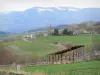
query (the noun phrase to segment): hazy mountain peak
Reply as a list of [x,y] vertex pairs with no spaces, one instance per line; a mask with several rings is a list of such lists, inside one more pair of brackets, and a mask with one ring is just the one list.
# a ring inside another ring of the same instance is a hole
[[44,12],[48,11],[50,12],[63,11],[78,11],[78,8],[70,7],[35,7],[35,9],[39,12]]
[[85,8],[83,9],[71,7],[35,7],[31,8],[23,12],[24,11],[20,12],[22,11],[18,12],[19,11],[15,12],[17,11],[6,13],[5,15],[1,13],[0,14],[0,27],[3,31],[6,30],[8,32],[22,32],[26,30],[26,29],[28,30],[32,29],[37,28],[48,26],[49,26],[49,24],[55,25],[64,24],[70,24],[79,23],[85,21],[91,21],[91,20],[95,21],[99,21],[100,19],[100,14],[99,16],[100,10],[100,8]]
[[54,10],[49,8],[38,8],[37,11],[40,12],[47,11],[54,12]]

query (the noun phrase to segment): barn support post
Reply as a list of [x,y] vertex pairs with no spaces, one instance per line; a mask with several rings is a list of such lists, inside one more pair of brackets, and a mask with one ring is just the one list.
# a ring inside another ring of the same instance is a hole
[[70,61],[70,52],[68,55],[69,59],[68,57],[68,64]]
[[58,61],[58,54],[56,54],[56,65]]
[[48,59],[47,60],[49,64],[49,61],[50,57],[48,55]]
[[56,53],[54,56],[54,63],[56,63]]
[[56,64],[57,62],[57,53],[56,55]]
[[55,61],[55,55],[53,55],[53,65]]
[[85,59],[84,54],[84,45],[83,47],[83,51],[82,49],[83,53],[83,60],[84,62],[84,57]]
[[58,55],[56,53],[56,64],[58,61]]
[[59,60],[59,54],[57,54],[57,63]]
[[84,55],[84,46],[83,48],[83,57]]
[[54,53],[54,65],[56,60],[56,55]]
[[61,65],[62,63],[63,57],[62,59],[63,55],[61,52]]
[[79,51],[78,53],[78,63],[79,61]]
[[67,65],[67,60],[68,62],[67,57],[67,53],[66,51],[66,56],[65,61],[66,59],[66,63]]
[[51,55],[49,55],[49,61],[48,61],[50,64],[51,60]]
[[65,63],[67,59],[67,53],[66,55],[67,51],[65,54]]
[[73,63],[74,61],[74,49],[73,51]]
[[61,54],[59,54],[59,61],[61,64]]
[[52,55],[52,64],[54,64],[54,55]]
[[78,52],[76,52],[76,60],[78,63]]
[[51,64],[52,62],[52,58],[53,58],[51,54]]
[[57,60],[59,64],[60,57],[59,53],[58,55],[58,59]]

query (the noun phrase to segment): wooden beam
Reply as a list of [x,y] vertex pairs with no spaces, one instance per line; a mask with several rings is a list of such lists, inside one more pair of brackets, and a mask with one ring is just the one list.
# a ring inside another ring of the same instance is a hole
[[54,55],[52,55],[52,63],[54,63]]
[[73,63],[74,61],[74,49],[73,51]]
[[68,61],[68,52],[66,52],[66,64]]
[[51,61],[51,56],[49,56],[49,64]]
[[70,60],[70,53],[68,54],[69,58],[69,62]]
[[59,53],[58,56],[58,62],[60,58],[59,57]]
[[54,55],[54,62],[56,62],[56,55]]
[[63,59],[63,57],[62,59],[63,55],[61,52],[61,64]]
[[83,48],[83,55],[82,53],[83,60],[84,62],[84,46]]
[[76,52],[76,59],[78,62],[78,52]]
[[65,59],[67,64],[67,51],[65,54]]
[[79,61],[79,51],[78,53],[78,63]]
[[83,57],[84,55],[84,46],[83,48]]

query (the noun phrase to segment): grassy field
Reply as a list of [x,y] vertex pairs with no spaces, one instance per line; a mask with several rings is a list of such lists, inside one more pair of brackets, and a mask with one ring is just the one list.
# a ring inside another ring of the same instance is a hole
[[[35,39],[31,41],[16,40],[16,41],[4,43],[6,47],[10,48],[12,51],[18,54],[22,54],[21,55],[25,53],[33,53],[33,55],[43,56],[49,53],[51,53],[57,51],[57,47],[54,45],[50,45],[56,42],[65,43],[71,43],[77,45],[75,44],[79,44],[83,45],[83,44],[89,47],[89,45],[90,45],[94,42],[91,40],[95,39],[94,40],[96,39],[97,41],[100,40],[100,36],[90,35],[80,35],[78,36],[56,36],[42,37]],[[26,67],[24,69],[25,72],[29,72],[29,73],[33,72],[36,74],[28,74],[31,75],[100,75],[100,61],[90,61],[86,62],[83,62],[68,64],[53,65],[43,66]],[[85,49],[88,50],[90,49]]]
[[91,35],[81,35],[77,36],[56,36],[42,37],[38,38],[28,42],[28,41],[19,40],[12,42],[5,43],[5,45],[9,47],[14,51],[14,49],[16,53],[16,47],[18,52],[18,48],[19,50],[19,51],[23,52],[24,51],[31,52],[35,55],[43,56],[43,55],[57,51],[57,47],[54,45],[50,45],[56,42],[65,43],[79,44],[84,45],[82,44],[87,45],[88,45],[92,43],[91,40],[91,38],[92,40]]
[[55,65],[41,66],[27,67],[24,68],[25,71],[30,72],[35,72],[36,71],[41,72],[45,72],[45,75],[100,75],[100,61],[89,61],[87,62],[83,62],[77,63],[67,64]]
[[7,35],[6,35],[0,34],[0,40],[7,39],[5,38],[9,36]]
[[[28,67],[23,67],[21,68],[20,74],[17,74],[17,71],[16,70],[14,70],[15,68],[13,67],[14,69],[11,68],[7,70],[6,68],[4,71],[3,71],[3,68],[2,69],[0,69],[0,75],[1,75],[1,73],[3,73],[2,75],[6,75],[5,73],[7,72],[7,73],[12,73],[12,74],[7,74],[7,75],[100,75],[100,60],[91,60],[91,61],[87,61],[87,62],[78,62],[78,63],[71,63],[71,64],[59,64],[58,66],[56,63],[55,65],[52,64],[52,65],[45,65],[45,66],[28,66]],[[2,72],[5,72],[5,73]]]

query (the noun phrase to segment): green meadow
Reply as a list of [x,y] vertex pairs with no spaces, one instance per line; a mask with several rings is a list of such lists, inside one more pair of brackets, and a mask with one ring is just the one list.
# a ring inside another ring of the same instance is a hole
[[17,51],[19,51],[20,53],[20,51],[24,52],[24,51],[28,52],[32,52],[34,56],[35,55],[43,56],[49,53],[51,53],[57,51],[58,48],[54,45],[51,45],[57,42],[64,43],[69,43],[77,45],[79,44],[82,45],[89,45],[92,43],[91,39],[92,41],[92,36],[90,35],[80,35],[78,36],[54,36],[44,37],[40,37],[36,39],[30,41],[18,40],[17,40],[13,42],[4,43],[5,45],[12,49],[13,52],[15,49],[15,52],[17,47]]
[[36,71],[41,72],[45,72],[45,75],[100,75],[100,61],[94,61],[96,60],[92,61],[82,62],[77,63],[67,64],[51,65],[44,66],[40,66],[26,67],[23,69],[27,72],[35,72]]
[[[85,50],[89,51],[91,47],[90,47],[94,42],[95,40],[99,42],[100,40],[100,36],[98,35],[79,35],[77,36],[54,36],[44,37],[40,37],[36,39],[29,41],[20,40],[16,40],[12,42],[5,42],[4,45],[14,52],[21,55],[25,53],[29,53],[27,52],[34,54],[32,55],[37,55],[41,57],[53,52],[57,51],[59,49],[53,44],[58,42],[63,43],[70,43],[76,45],[87,45],[85,46],[86,48]],[[100,61],[94,60],[90,61],[82,62],[67,64],[62,64],[56,65],[58,64],[53,65],[52,63],[52,65],[38,66],[30,66],[22,68],[23,70],[24,71],[30,73],[34,73],[32,74],[28,74],[31,75],[100,75]]]

